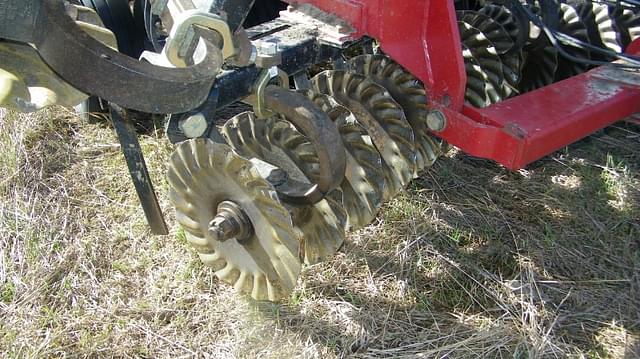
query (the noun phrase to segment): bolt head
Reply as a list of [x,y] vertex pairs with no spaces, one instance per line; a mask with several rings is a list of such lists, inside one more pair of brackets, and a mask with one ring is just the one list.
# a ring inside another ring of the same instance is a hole
[[221,242],[225,240],[224,236],[225,238],[224,232],[222,227],[218,221],[218,217],[214,218],[209,225],[208,234],[209,232],[210,237],[216,241],[217,241]]
[[273,56],[277,55],[278,51],[278,47],[277,43],[271,42],[263,42],[261,45],[261,53],[266,56]]
[[445,114],[438,110],[433,110],[428,114],[427,119],[427,124],[428,128],[432,131],[437,132],[443,131],[446,127],[446,119]]
[[180,129],[186,137],[191,138],[197,138],[203,136],[206,132],[208,125],[207,121],[205,117],[202,113],[198,113],[192,115],[181,121],[180,120],[179,127]]
[[235,229],[233,221],[230,219],[219,215],[212,220],[209,225],[209,234],[214,240],[222,242],[231,238],[234,236],[234,229]]

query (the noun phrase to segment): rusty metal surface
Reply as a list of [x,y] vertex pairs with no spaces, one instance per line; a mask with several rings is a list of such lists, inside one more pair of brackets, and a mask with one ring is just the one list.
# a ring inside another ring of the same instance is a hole
[[[347,216],[347,227],[352,230],[361,228],[369,224],[375,217],[382,203],[385,186],[385,179],[383,171],[381,156],[374,145],[365,128],[359,124],[354,114],[328,95],[317,94],[310,90],[299,91],[309,98],[320,108],[329,115],[333,122],[337,125],[346,149],[347,165],[344,181],[341,186],[342,194],[342,203]],[[315,167],[309,177],[313,179],[317,172]]]
[[438,157],[442,154],[444,145],[442,141],[431,134],[427,121],[430,111],[428,95],[422,83],[386,55],[362,55],[350,59],[348,63],[350,70],[365,76],[376,83],[384,87],[405,112],[406,118],[415,134],[416,156],[416,173],[433,165]]
[[345,149],[336,125],[329,119],[328,115],[314,105],[312,101],[300,94],[280,87],[271,85],[265,89],[265,102],[268,109],[283,116],[308,138],[315,150],[319,160],[319,173],[316,184],[311,188],[304,186],[297,188],[293,186],[287,190],[282,189],[279,193],[285,202],[293,204],[313,204],[321,200],[326,194],[339,187],[344,177],[346,165]]
[[354,114],[357,121],[366,129],[383,160],[382,166],[386,184],[384,196],[385,200],[390,199],[403,189],[412,179],[416,169],[416,151],[414,131],[407,120],[403,109],[392,97],[385,88],[377,84],[364,76],[346,71],[327,70],[322,72],[311,79],[312,89],[315,93],[330,95],[339,103],[347,108]]

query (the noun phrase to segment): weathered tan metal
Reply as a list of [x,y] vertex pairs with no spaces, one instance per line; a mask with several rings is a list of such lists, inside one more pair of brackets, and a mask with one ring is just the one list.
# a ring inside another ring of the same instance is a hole
[[[339,104],[330,96],[307,90],[302,92],[317,106],[328,115],[337,126],[346,150],[347,164],[344,179],[340,187],[343,193],[343,203],[347,216],[347,227],[352,230],[361,228],[370,223],[375,217],[382,203],[385,186],[385,181],[382,169],[382,160],[365,128],[358,123],[354,115],[345,107]],[[309,176],[314,177],[313,172]]]
[[[287,296],[295,286],[301,267],[299,257],[300,241],[289,212],[279,200],[273,186],[262,176],[251,162],[235,153],[229,146],[206,139],[193,139],[179,144],[170,159],[168,176],[170,188],[170,199],[176,209],[176,218],[186,233],[187,240],[197,251],[204,264],[213,268],[217,277],[232,285],[240,293],[250,295],[253,299],[277,301]],[[240,239],[211,236],[211,222],[219,215],[219,205],[225,201],[233,202],[251,224],[250,234]]]
[[384,194],[384,200],[390,199],[403,189],[414,177],[416,162],[416,149],[413,130],[407,121],[403,109],[392,97],[386,89],[364,76],[346,71],[327,70],[317,75],[311,79],[313,92],[329,95],[352,112],[358,121],[366,129],[383,160],[382,166],[385,177],[386,188]]
[[[283,170],[287,177],[303,183],[312,183],[311,173],[318,173],[319,160],[310,141],[294,128],[292,124],[278,117],[272,117],[265,119],[259,119],[251,112],[245,112],[230,119],[222,128],[222,133],[226,140],[233,149],[243,157],[251,159],[255,158],[269,163]],[[294,224],[301,234],[301,255],[306,264],[314,264],[331,257],[343,243],[345,237],[346,217],[342,202],[342,192],[338,190],[332,192],[324,199],[312,205],[287,206],[292,215]]]
[[428,125],[429,105],[427,95],[424,87],[420,81],[387,56],[381,55],[360,55],[348,61],[350,70],[365,76],[388,90],[392,97],[403,109],[407,119],[415,134],[416,154],[416,175],[421,170],[432,165],[443,152],[443,142],[431,134]]

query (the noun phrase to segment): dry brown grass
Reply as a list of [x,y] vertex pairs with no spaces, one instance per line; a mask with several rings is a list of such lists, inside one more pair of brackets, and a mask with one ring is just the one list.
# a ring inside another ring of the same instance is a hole
[[108,124],[85,124],[62,109],[26,116],[0,113],[0,357],[254,357],[277,358],[300,357],[410,358],[419,357],[492,358],[587,357],[634,358],[640,356],[640,127],[621,123],[532,165],[527,171],[509,172],[492,163],[453,152],[411,185],[407,193],[389,203],[374,224],[352,235],[333,261],[306,268],[298,286],[287,304],[254,303],[233,293],[202,266],[176,226],[167,201],[163,167],[172,148],[153,127],[142,139],[158,192],[173,233],[167,237],[150,236],[113,133]]

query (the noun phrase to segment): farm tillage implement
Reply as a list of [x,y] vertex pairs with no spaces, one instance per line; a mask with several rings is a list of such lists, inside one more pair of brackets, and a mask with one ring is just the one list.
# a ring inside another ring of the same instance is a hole
[[420,1],[378,0],[182,0],[0,0],[0,106],[28,113],[54,104],[77,106],[88,112],[109,112],[147,219],[154,234],[168,233],[133,125],[154,117],[166,118],[166,136],[176,146],[168,166],[169,196],[189,242],[220,279],[257,300],[280,300],[295,287],[302,266],[329,259],[342,245],[347,231],[364,227],[375,218],[382,203],[394,197],[452,146],[476,157],[491,159],[513,171],[640,110],[640,13],[640,1],[552,0],[424,0]]

